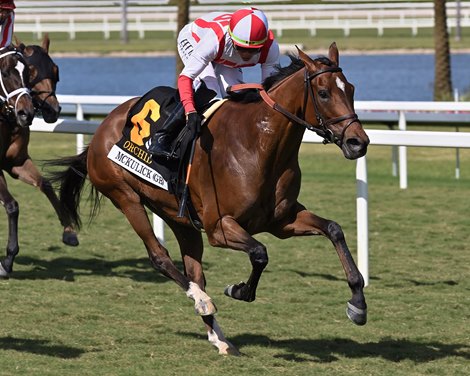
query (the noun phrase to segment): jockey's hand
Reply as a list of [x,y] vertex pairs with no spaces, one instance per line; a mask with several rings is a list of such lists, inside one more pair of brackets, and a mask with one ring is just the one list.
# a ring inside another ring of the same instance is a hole
[[201,131],[201,121],[202,121],[201,117],[198,113],[194,111],[187,114],[187,126],[189,130],[191,133],[192,139],[196,138],[200,133]]

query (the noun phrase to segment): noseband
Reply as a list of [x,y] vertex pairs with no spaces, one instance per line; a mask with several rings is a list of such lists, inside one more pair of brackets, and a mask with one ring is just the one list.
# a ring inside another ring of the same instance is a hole
[[[341,68],[337,67],[326,68],[313,73],[309,75],[307,68],[305,66],[304,73],[304,95],[303,106],[301,110],[302,115],[299,117],[293,114],[274,101],[265,90],[261,84],[240,84],[231,86],[227,88],[227,92],[248,89],[258,89],[261,96],[265,103],[288,118],[290,120],[295,123],[303,126],[309,130],[314,132],[323,139],[323,144],[334,143],[341,147],[343,143],[344,136],[347,129],[354,123],[359,121],[357,114],[353,113],[329,119],[325,119],[320,110],[312,85],[312,80],[323,73],[343,72]],[[305,120],[305,116],[309,94],[312,99],[318,126],[309,123]],[[346,126],[342,130],[340,137],[334,135],[329,126],[339,123],[346,120],[350,120]]]
[[[6,88],[4,81],[2,72],[0,70],[0,85],[3,92],[0,98],[1,114],[8,119],[16,112],[16,108],[19,100],[23,95],[30,95],[29,90],[25,87],[21,87],[10,92]],[[0,60],[7,56],[12,55],[17,55],[21,57],[24,55],[15,50],[11,50],[0,54]],[[15,96],[17,96],[14,107],[8,103],[10,99]],[[25,68],[26,70],[26,64],[24,64]],[[23,77],[20,78],[23,80]]]

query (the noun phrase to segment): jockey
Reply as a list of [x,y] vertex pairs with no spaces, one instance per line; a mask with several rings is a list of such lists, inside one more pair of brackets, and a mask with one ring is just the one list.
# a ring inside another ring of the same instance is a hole
[[194,98],[194,91],[200,89],[206,91],[211,90],[210,98],[223,98],[226,94],[226,87],[243,82],[243,74],[241,68],[260,64],[262,81],[271,75],[279,63],[279,47],[268,27],[268,22],[264,13],[256,8],[249,7],[238,10],[233,13],[213,12],[203,16],[185,26],[179,33],[177,43],[178,52],[184,64],[184,68],[179,76],[178,83],[178,88],[181,101],[162,127],[153,137],[149,150],[154,156],[163,156],[171,159],[171,141],[186,123],[194,138],[199,134],[201,125],[201,116],[197,113]]
[[5,47],[11,44],[12,34],[13,36],[14,19],[15,15],[14,10],[16,7],[13,0],[0,0],[0,48]]

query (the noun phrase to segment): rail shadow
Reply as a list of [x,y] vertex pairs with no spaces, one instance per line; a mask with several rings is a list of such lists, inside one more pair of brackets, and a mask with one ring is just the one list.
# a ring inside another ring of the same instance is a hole
[[[290,269],[291,272],[296,274],[303,278],[309,277],[320,278],[329,281],[339,281],[343,283],[346,282],[346,277],[338,277],[331,274],[321,273],[311,272],[307,272],[296,270]],[[369,279],[377,281],[381,279],[380,278],[375,276],[369,276]]]
[[[111,261],[99,258],[89,258],[83,259],[71,257],[60,257],[50,260],[43,260],[38,258],[26,256],[18,256],[15,260],[14,270],[11,278],[22,280],[38,280],[57,279],[72,282],[79,276],[97,275],[100,276],[110,276],[128,278],[140,282],[162,283],[171,281],[151,267],[149,259],[145,257],[139,258],[130,258]],[[15,266],[21,265],[30,267],[32,269],[27,271],[15,269]],[[177,268],[182,271],[184,266],[181,261],[174,261]]]
[[[319,339],[300,339],[278,340],[272,339],[267,336],[246,333],[228,339],[243,353],[243,348],[249,346],[259,346],[271,349],[276,348],[282,351],[274,356],[275,358],[298,362],[330,363],[339,361],[343,358],[353,359],[360,358],[381,358],[391,362],[400,362],[406,360],[412,361],[417,364],[429,362],[449,357],[458,357],[470,361],[470,345],[465,343],[446,344],[435,341],[425,342],[419,342],[401,338],[395,339],[387,337],[375,342],[360,343],[350,339],[341,338]],[[197,337],[206,340],[206,336],[185,332],[179,332],[179,335]]]
[[52,344],[49,340],[19,338],[7,336],[8,337],[0,337],[0,348],[3,350],[14,350],[20,352],[43,355],[65,359],[73,359],[79,357],[87,351],[76,347]]
[[244,344],[253,344],[263,346],[276,347],[286,352],[274,356],[290,361],[328,363],[338,361],[341,357],[352,358],[368,358],[375,357],[384,359],[391,362],[400,362],[404,360],[409,360],[419,364],[449,357],[459,357],[470,360],[469,344],[446,344],[438,342],[420,342],[402,339],[383,338],[377,342],[360,343],[350,339],[338,338],[314,340],[297,339],[289,340],[273,340],[267,337],[247,333],[233,338],[233,342],[243,348]]

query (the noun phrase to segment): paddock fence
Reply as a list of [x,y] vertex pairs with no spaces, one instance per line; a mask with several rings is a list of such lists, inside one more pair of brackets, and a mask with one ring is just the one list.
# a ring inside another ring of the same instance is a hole
[[[414,131],[406,130],[408,117],[412,123],[455,127],[462,126],[470,126],[470,102],[397,102],[375,101],[355,101],[355,108],[361,120],[364,125],[382,123],[392,126],[394,122],[398,120],[398,130],[390,129],[366,129],[372,145],[391,146],[398,149],[400,172],[400,188],[405,189],[407,185],[407,159],[406,148],[410,146],[454,148],[470,148],[470,132]],[[100,122],[95,120],[84,120],[88,116],[106,115],[113,108],[131,98],[126,96],[98,96],[58,95],[59,101],[63,107],[66,114],[74,114],[74,117],[62,118],[55,123],[49,125],[39,118],[35,118],[30,130],[38,132],[52,132],[77,134],[77,152],[81,151],[84,145],[84,134],[93,135]],[[357,263],[367,286],[369,282],[369,246],[368,201],[367,158],[363,157],[357,160],[356,169],[356,183],[357,187],[356,206],[357,232]],[[164,242],[164,222],[157,216],[153,214],[153,224],[155,233],[160,241]],[[321,143],[322,139],[312,132],[306,132],[302,141],[312,143]]]
[[[78,33],[96,32],[102,34],[104,39],[109,39],[112,33],[135,32],[141,40],[149,32],[171,32],[176,35],[177,27],[177,7],[167,5],[169,0],[155,0],[141,1],[135,0],[97,1],[75,0],[66,1],[43,0],[39,1],[17,1],[15,32],[32,33],[39,39],[46,33],[66,33],[70,39],[75,39]],[[315,36],[320,29],[341,30],[348,37],[353,29],[371,29],[376,31],[378,36],[382,36],[387,29],[409,29],[412,36],[417,36],[420,29],[429,29],[434,27],[434,11],[432,2],[414,3],[407,3],[324,4],[263,4],[262,8],[269,20],[270,27],[279,38],[288,30],[304,30],[309,32],[310,36]],[[470,27],[470,2],[446,2],[449,31]],[[219,2],[199,1],[199,5],[190,5],[190,19],[194,19],[208,12],[222,9]],[[224,4],[223,9],[230,12],[238,9],[242,5]]]

